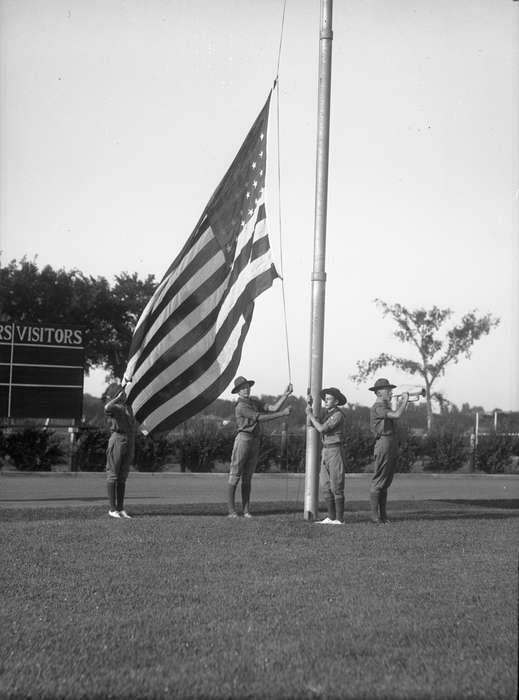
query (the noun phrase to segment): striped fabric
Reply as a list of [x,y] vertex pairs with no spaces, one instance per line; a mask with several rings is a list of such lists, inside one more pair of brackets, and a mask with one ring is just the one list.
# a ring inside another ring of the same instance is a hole
[[128,399],[143,432],[151,434],[171,429],[197,413],[217,398],[229,384],[238,369],[244,341],[251,322],[255,298],[272,285],[277,273],[272,261],[267,233],[264,194],[267,131],[270,96],[225,176],[216,190],[186,244],[165,275],[138,321],[132,341],[125,377]]

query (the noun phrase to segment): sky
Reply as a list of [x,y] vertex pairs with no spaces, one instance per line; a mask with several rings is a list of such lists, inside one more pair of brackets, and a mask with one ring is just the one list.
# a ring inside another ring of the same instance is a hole
[[[283,0],[4,0],[0,0],[0,264],[26,256],[40,264],[110,278],[123,271],[152,274],[159,280],[182,247],[264,103],[275,77],[280,43],[279,84],[272,103],[268,147],[267,214],[274,260],[283,277],[287,317],[285,321],[281,282],[259,297],[238,373],[256,380],[255,393],[281,394],[290,378],[296,395],[305,395],[309,374],[310,284],[313,254],[320,0],[287,0],[282,38]],[[471,357],[451,366],[433,387],[455,403],[519,411],[519,181],[519,2],[504,0],[340,0],[334,8],[326,271],[327,275],[323,386],[340,386],[351,403],[370,404],[369,382],[358,387],[350,380],[358,362],[385,352],[416,358],[412,350],[393,338],[394,325],[375,306],[375,298],[413,308],[452,308],[452,324],[473,308],[500,318],[500,326],[474,345]],[[84,390],[99,396],[104,388],[104,372],[92,372]],[[388,368],[379,373],[397,383],[418,381]]]

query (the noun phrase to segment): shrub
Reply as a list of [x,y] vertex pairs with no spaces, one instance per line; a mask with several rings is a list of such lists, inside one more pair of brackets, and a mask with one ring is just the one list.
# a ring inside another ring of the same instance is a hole
[[177,439],[173,444],[179,462],[183,472],[187,469],[193,472],[210,472],[214,467],[215,460],[229,461],[231,456],[233,440],[233,432],[229,429],[222,429],[212,423],[200,422],[195,423],[186,430],[182,437]]
[[345,458],[346,464],[345,463],[346,472],[357,473],[361,473],[365,471],[367,466],[373,461],[373,457],[374,439],[368,426],[355,422],[347,425],[344,438]]
[[280,464],[281,469],[288,471],[293,471],[297,473],[305,471],[306,445],[306,432],[301,433],[289,433],[287,437],[287,450],[281,465]]
[[431,459],[426,469],[436,471],[454,471],[462,467],[469,456],[469,451],[467,441],[460,432],[446,428],[440,428],[429,433],[424,439],[423,447],[424,453]]
[[40,428],[28,427],[16,432],[4,432],[2,442],[2,451],[10,457],[16,468],[22,471],[51,471],[53,465],[63,462],[65,455],[60,439],[53,432]]
[[260,447],[256,471],[258,473],[267,472],[271,467],[273,463],[279,465],[281,461],[281,440],[280,436],[266,434],[262,434],[260,443]]
[[398,426],[398,441],[399,447],[398,454],[397,471],[400,473],[409,473],[417,460],[424,456],[424,444],[423,439],[412,432],[406,423]]
[[476,452],[476,468],[484,472],[491,474],[500,474],[504,473],[511,462],[511,458],[516,448],[516,441],[513,436],[490,434],[488,435],[480,435],[478,438],[478,444]]
[[[73,463],[76,470],[95,472],[104,471],[106,466],[106,451],[110,435],[110,430],[89,427],[81,429],[78,440]],[[174,449],[173,445],[164,437],[153,439],[138,432],[135,438],[135,450],[134,467],[139,471],[148,472],[160,470]]]
[[76,445],[76,449],[73,464],[75,470],[93,472],[104,471],[106,464],[106,451],[110,433],[108,430],[97,428],[85,428],[80,430],[79,436]]
[[145,472],[153,472],[160,471],[174,450],[173,444],[165,437],[154,438],[138,433],[136,437],[135,446],[135,467],[138,471]]

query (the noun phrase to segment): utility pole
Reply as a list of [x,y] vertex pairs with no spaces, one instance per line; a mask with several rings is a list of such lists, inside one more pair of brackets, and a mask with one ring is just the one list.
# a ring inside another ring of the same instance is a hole
[[[332,23],[333,0],[321,0],[319,60],[318,107],[314,239],[311,305],[310,376],[309,388],[316,415],[321,405],[320,395],[322,384],[326,277],[325,266],[328,178],[331,75],[332,42],[333,38]],[[320,435],[312,425],[307,425],[306,434],[305,489],[304,519],[312,521],[318,518],[318,486],[320,451]]]

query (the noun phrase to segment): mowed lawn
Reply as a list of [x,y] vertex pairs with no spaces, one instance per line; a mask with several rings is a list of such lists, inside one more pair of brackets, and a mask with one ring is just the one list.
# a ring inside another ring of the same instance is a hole
[[137,505],[132,521],[109,520],[104,508],[38,509],[26,521],[22,511],[2,511],[2,597],[0,697],[7,698],[321,698],[410,699],[515,698],[517,687],[517,511],[503,505],[475,507],[467,503],[392,504],[396,522],[386,526],[371,526],[363,514],[342,527],[306,523],[297,511],[264,505],[253,520],[228,520],[209,505],[177,512]]

